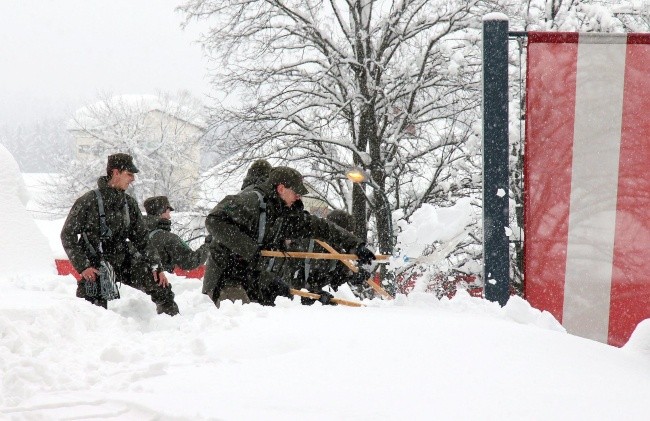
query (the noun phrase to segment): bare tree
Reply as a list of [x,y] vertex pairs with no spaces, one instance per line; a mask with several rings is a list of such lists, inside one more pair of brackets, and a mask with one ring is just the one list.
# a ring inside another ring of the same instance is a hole
[[[328,201],[352,210],[357,222],[358,234],[365,237],[368,218],[375,216],[378,244],[386,251],[392,243],[388,210],[401,209],[405,219],[423,202],[447,201],[476,189],[476,159],[467,157],[477,152],[480,130],[476,127],[478,100],[476,93],[479,77],[476,17],[485,3],[477,0],[415,0],[389,1],[363,0],[190,0],[180,8],[192,19],[209,19],[212,26],[202,42],[213,63],[213,84],[217,91],[228,93],[213,109],[212,124],[228,127],[222,136],[229,141],[223,146],[242,153],[241,165],[247,165],[247,159],[272,156],[299,167]],[[351,186],[343,174],[352,166],[363,169],[378,187],[369,196],[362,185]]]

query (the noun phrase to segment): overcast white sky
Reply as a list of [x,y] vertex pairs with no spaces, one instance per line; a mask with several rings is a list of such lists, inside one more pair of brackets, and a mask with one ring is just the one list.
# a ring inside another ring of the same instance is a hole
[[195,42],[200,31],[195,27],[182,31],[179,26],[184,17],[173,9],[184,0],[1,0],[0,5],[0,124],[29,123],[37,119],[61,116],[96,98],[98,92],[110,92],[116,94],[151,94],[161,91],[174,93],[180,90],[187,90],[200,98],[207,91],[206,64],[202,57],[200,46]]

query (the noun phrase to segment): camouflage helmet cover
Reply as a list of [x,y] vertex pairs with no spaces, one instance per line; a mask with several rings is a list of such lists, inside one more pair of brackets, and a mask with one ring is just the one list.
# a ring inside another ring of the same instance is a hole
[[309,193],[303,182],[303,177],[297,170],[287,167],[274,167],[269,174],[269,180],[274,186],[277,185],[282,184],[296,193],[301,195],[305,195]]
[[144,202],[144,206],[146,211],[148,215],[154,215],[158,216],[164,213],[168,209],[174,212],[174,208],[170,204],[168,198],[165,196],[157,196],[146,199]]

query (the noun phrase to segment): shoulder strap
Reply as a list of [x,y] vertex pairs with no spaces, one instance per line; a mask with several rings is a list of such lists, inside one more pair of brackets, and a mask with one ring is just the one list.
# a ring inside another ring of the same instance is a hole
[[148,238],[151,239],[152,239],[155,234],[164,230],[160,228],[156,228],[148,234]]
[[125,226],[128,228],[130,225],[131,220],[130,219],[130,210],[128,204],[128,199],[127,201],[125,197],[124,212]]
[[267,220],[266,208],[267,206],[264,200],[262,193],[257,190],[252,190],[258,197],[260,213],[258,225],[258,245],[262,246],[262,242],[264,237],[266,226],[266,218]]
[[[310,257],[305,259],[304,268],[304,277],[306,283],[309,279],[311,266],[311,261]],[[307,252],[308,251],[309,253],[313,252],[315,240],[314,239],[310,239]]]
[[82,238],[83,238],[88,251],[93,257],[96,257],[98,255],[97,252],[90,242],[89,240],[86,232],[83,232],[82,234]]
[[96,195],[99,213],[100,229],[100,235],[99,252],[103,254],[103,241],[111,237],[112,232],[109,226],[107,225],[105,212],[102,195],[99,189],[93,190]]
[[105,218],[105,212],[103,202],[103,198],[99,189],[94,189],[96,190],[93,190],[97,198],[98,207],[99,211],[100,218]]
[[[263,243],[264,236],[266,228],[267,216],[266,210],[267,206],[266,202],[264,200],[262,193],[257,190],[252,190],[258,197],[260,214],[258,224],[258,239],[257,241],[259,246],[262,247]],[[273,268],[275,261],[274,257],[269,260],[266,270],[270,272]]]

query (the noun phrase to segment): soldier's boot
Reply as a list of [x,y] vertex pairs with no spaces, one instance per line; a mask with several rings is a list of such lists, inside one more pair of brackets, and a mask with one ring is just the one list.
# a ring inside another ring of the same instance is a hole
[[179,309],[177,305],[174,300],[174,294],[172,291],[171,286],[167,286],[169,287],[163,288],[159,287],[152,291],[151,296],[152,301],[156,304],[156,310],[158,314],[167,314],[173,316],[179,314]]
[[[219,308],[221,302],[225,300],[229,300],[233,302],[240,300],[243,304],[247,304],[251,302],[249,297],[243,287],[239,286],[224,286],[218,294],[218,298],[213,300],[217,308]],[[217,295],[215,290],[215,296]]]
[[107,309],[107,301],[98,297],[90,297],[86,295],[85,281],[80,281],[82,282],[78,282],[77,290],[76,291],[76,295],[78,298],[82,298],[94,305],[96,305]]
[[169,302],[159,303],[156,304],[156,308],[157,314],[167,314],[171,316],[175,316],[175,315],[179,314],[179,309],[177,304],[173,301]]

